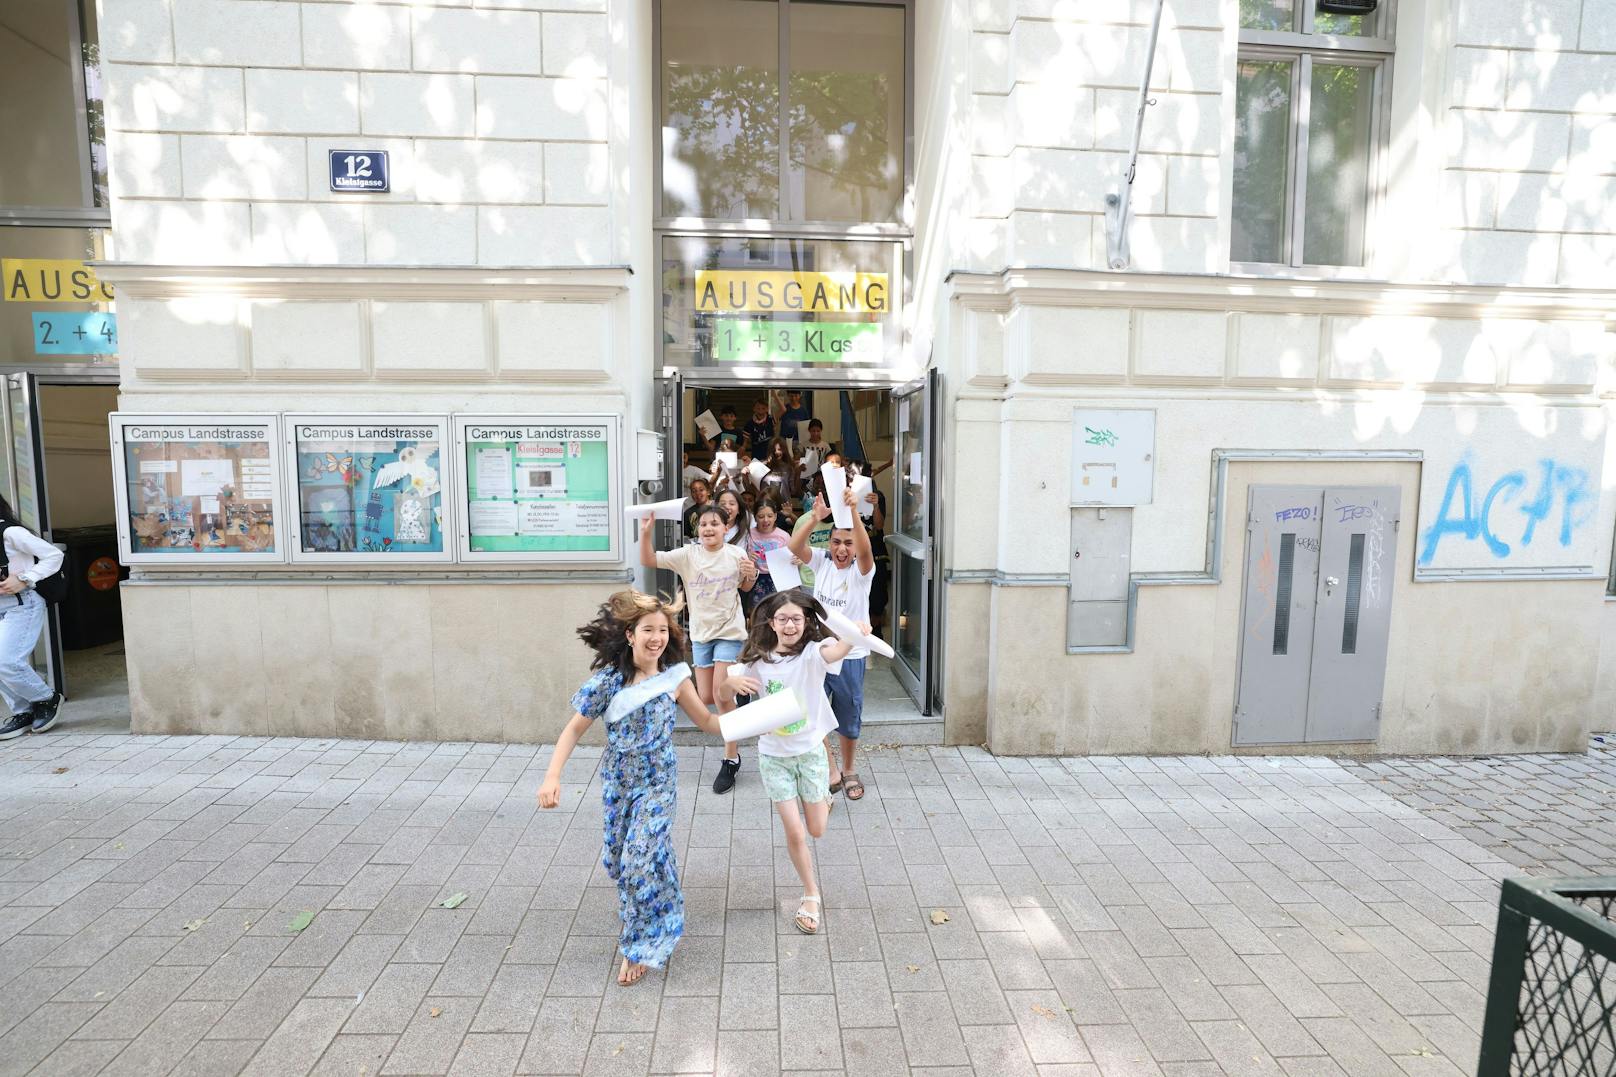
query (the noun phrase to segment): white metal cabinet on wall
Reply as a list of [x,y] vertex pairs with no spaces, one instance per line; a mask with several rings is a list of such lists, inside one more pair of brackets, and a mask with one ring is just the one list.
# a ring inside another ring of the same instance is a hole
[[1234,744],[1242,745],[1375,740],[1378,730],[1387,651],[1400,497],[1394,487],[1336,487],[1252,486],[1249,496],[1247,552]]

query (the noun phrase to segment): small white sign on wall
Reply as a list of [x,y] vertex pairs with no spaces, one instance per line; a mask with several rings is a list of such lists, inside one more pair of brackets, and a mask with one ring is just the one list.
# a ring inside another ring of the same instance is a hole
[[1080,409],[1074,411],[1072,450],[1073,469],[1071,503],[1075,506],[1134,506],[1148,504],[1152,501],[1155,411],[1139,409]]

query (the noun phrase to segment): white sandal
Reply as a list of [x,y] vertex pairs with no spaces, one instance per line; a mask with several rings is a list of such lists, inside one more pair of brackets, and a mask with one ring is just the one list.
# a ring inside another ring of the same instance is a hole
[[[805,895],[802,898],[793,922],[799,932],[806,935],[817,935],[822,918],[822,898],[818,895]],[[815,903],[821,912],[809,912],[806,907],[810,901]],[[813,927],[804,927],[803,920],[811,921]]]

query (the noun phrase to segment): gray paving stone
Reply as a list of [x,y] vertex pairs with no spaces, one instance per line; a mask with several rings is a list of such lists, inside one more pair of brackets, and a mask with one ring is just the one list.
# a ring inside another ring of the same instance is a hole
[[693,996],[663,999],[655,1037],[651,1063],[651,1072],[687,1074],[711,1072],[715,1068],[719,1022],[719,1000],[708,997]]
[[580,1073],[588,1057],[594,1027],[601,1005],[601,998],[596,997],[545,997],[517,1070],[520,1074],[539,1074]]
[[382,1069],[382,1074],[434,1074],[446,1072],[458,1053],[477,1009],[477,1000],[428,995],[421,1003],[404,1031],[399,1037]]
[[340,1034],[334,1038],[309,1073],[313,1077],[366,1077],[379,1073],[398,1038],[391,1035],[360,1035]]
[[779,1000],[779,1021],[781,1056],[791,1068],[840,1070],[843,1064],[842,1046],[838,1032],[835,997],[828,995],[780,995]]

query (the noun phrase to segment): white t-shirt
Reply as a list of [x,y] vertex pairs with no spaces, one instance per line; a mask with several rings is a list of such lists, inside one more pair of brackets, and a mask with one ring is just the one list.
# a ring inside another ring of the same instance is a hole
[[[873,563],[869,573],[860,573],[856,556],[845,569],[838,568],[829,554],[819,549],[812,549],[809,565],[813,574],[813,596],[828,609],[834,609],[855,622],[868,623],[870,619],[869,602],[875,571]],[[852,659],[868,658],[868,649],[855,646],[846,657]]]
[[821,649],[833,641],[810,643],[800,654],[732,666],[731,673],[754,677],[762,683],[765,696],[793,689],[806,705],[805,713],[796,721],[758,738],[758,753],[776,756],[795,756],[819,749],[825,737],[837,725],[824,688],[825,675],[839,670],[840,663],[826,664]]
[[655,555],[658,567],[674,571],[680,576],[689,600],[691,635],[695,642],[707,642],[718,639],[741,640],[746,639],[746,628],[739,595],[739,582],[741,567],[748,557],[742,547],[725,543],[712,552],[696,542],[672,551],[660,551]]

